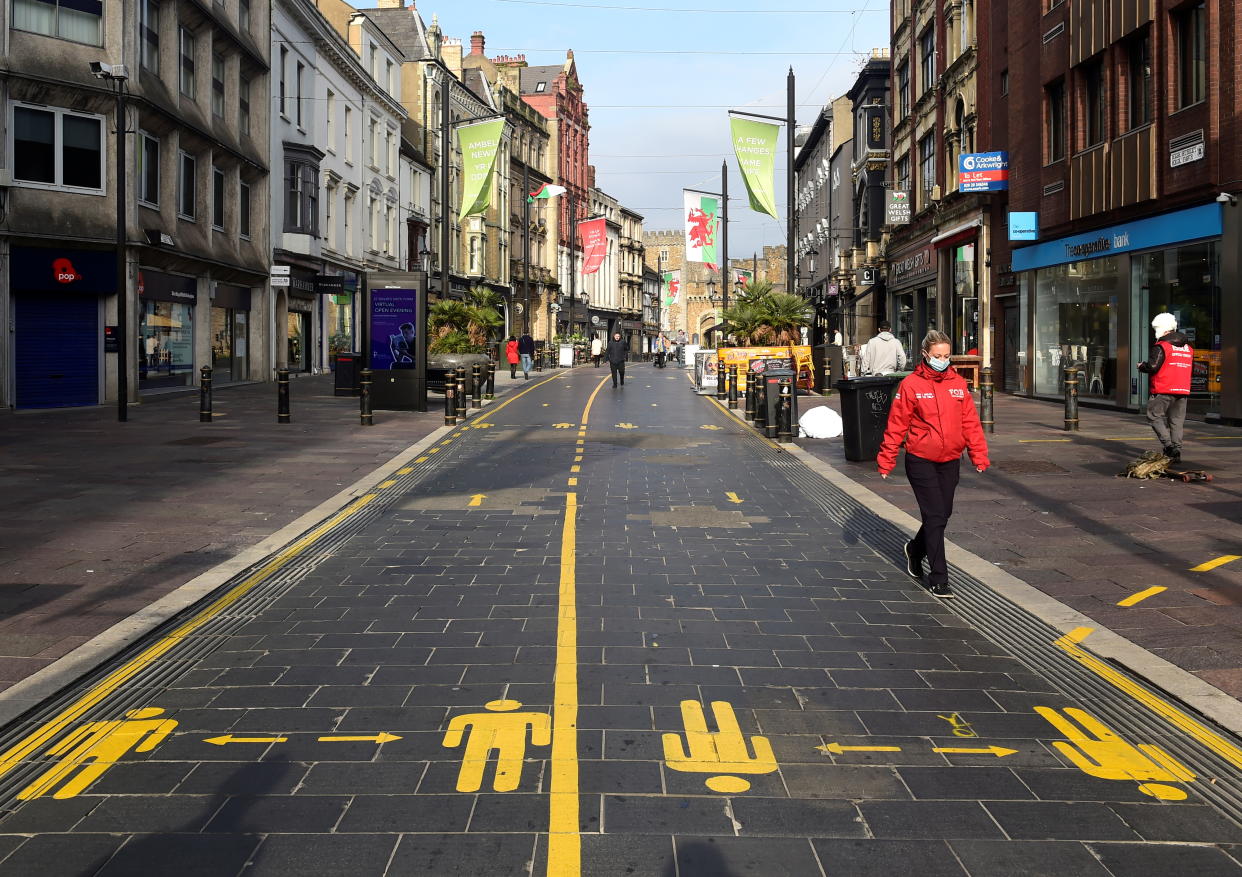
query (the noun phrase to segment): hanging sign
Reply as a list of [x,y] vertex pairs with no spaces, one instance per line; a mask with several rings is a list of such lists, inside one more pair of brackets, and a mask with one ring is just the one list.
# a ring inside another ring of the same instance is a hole
[[604,218],[598,218],[577,223],[584,253],[583,259],[582,274],[586,275],[598,272],[607,252],[606,227]]
[[498,148],[505,123],[504,118],[460,127],[457,132],[459,144],[463,157],[463,189],[460,214],[461,218],[484,212],[491,203],[491,184]]
[[734,117],[730,119],[731,135],[735,153],[749,197],[751,209],[778,218],[775,200],[775,159],[779,126],[770,123]]
[[959,156],[959,187],[962,192],[986,192],[1008,190],[1009,163],[1008,152],[997,151],[984,153],[967,153]]
[[686,261],[705,263],[715,271],[717,268],[717,238],[720,226],[719,212],[720,208],[720,198],[716,195],[690,190],[683,190],[684,211],[683,216],[685,239]]

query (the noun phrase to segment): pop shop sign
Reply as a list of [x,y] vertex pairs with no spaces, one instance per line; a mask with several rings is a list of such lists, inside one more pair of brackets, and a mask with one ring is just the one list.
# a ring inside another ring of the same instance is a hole
[[1009,161],[1008,153],[1004,151],[995,152],[962,154],[959,158],[959,189],[963,192],[984,192],[1008,190]]

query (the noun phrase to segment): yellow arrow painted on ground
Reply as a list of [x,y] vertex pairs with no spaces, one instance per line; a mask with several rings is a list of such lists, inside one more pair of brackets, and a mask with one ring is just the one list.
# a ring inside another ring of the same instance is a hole
[[378,734],[370,736],[323,736],[316,738],[320,742],[369,742],[384,743],[402,739],[402,736],[390,734],[386,732],[382,732]]
[[997,746],[991,746],[986,748],[958,748],[954,747],[940,748],[933,748],[932,752],[951,754],[989,754],[994,755],[999,758],[1018,753],[1018,750],[1010,749]]
[[638,428],[636,425],[628,422],[624,422],[616,424],[616,428],[625,429],[634,429]]
[[223,746],[232,743],[278,743],[287,742],[288,738],[283,736],[245,737],[238,737],[228,734],[217,737],[208,738],[203,741],[218,746]]
[[823,746],[815,747],[818,751],[834,754],[842,754],[846,752],[901,752],[901,747],[891,746],[846,746],[836,743],[830,743]]
[[553,423],[553,427],[557,429],[567,429],[573,427],[574,425],[573,423],[562,422],[554,424]]
[[717,425],[712,425],[701,425],[699,429],[705,430],[709,430],[714,431],[723,429]]
[[744,502],[735,492],[726,492],[726,496],[730,502],[737,504]]
[[470,502],[468,503],[468,507],[477,507],[481,506],[482,500],[486,498],[486,494],[481,494],[472,495]]

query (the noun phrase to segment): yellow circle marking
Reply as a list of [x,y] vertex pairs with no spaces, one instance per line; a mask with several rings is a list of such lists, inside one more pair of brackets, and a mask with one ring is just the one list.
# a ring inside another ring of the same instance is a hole
[[510,699],[502,699],[489,702],[484,705],[486,710],[502,712],[516,710],[522,706],[521,702]]
[[1154,783],[1146,783],[1138,786],[1138,790],[1144,794],[1161,800],[1174,801],[1185,800],[1188,796],[1186,791],[1176,787]]
[[742,778],[731,776],[714,776],[705,780],[705,784],[710,790],[722,793],[738,793],[746,791],[751,787],[750,782]]

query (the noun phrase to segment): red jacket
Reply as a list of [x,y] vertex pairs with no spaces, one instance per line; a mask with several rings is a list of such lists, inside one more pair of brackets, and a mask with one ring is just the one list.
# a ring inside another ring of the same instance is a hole
[[964,449],[968,448],[971,461],[977,468],[987,468],[990,464],[985,437],[973,399],[964,378],[951,367],[944,372],[937,372],[921,361],[914,372],[901,381],[889,412],[886,431],[877,458],[878,469],[883,475],[891,472],[896,463],[898,450],[904,440],[907,453],[936,462],[946,462],[959,458]]
[[507,342],[506,347],[506,358],[509,364],[517,364],[520,360],[520,356],[518,348],[519,342],[516,340]]

